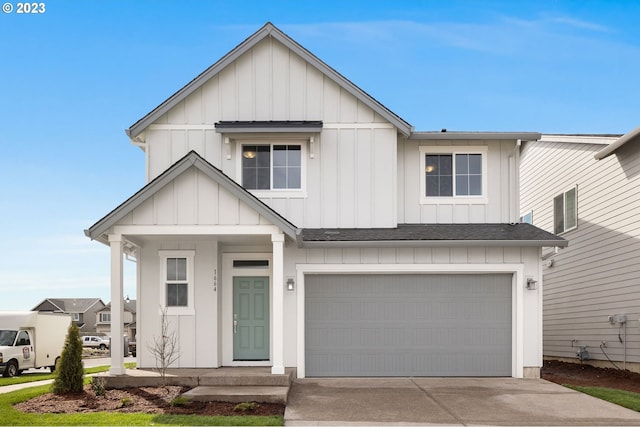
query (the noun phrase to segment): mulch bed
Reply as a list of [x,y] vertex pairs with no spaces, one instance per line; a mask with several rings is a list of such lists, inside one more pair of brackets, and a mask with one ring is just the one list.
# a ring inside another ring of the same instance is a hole
[[242,415],[284,415],[285,406],[280,404],[256,403],[253,408],[244,411],[236,410],[237,403],[217,402],[191,402],[178,406],[171,405],[171,401],[189,389],[185,387],[176,386],[156,387],[147,387],[120,389],[107,389],[105,396],[96,396],[90,385],[86,385],[83,392],[75,394],[59,395],[48,393],[15,405],[16,409],[23,412],[42,413],[83,413],[107,411],[112,412],[135,413],[170,414],[181,414],[235,416]]
[[597,386],[625,390],[633,392],[640,393],[640,374],[626,370],[621,370],[613,368],[598,368],[587,364],[563,362],[548,360],[544,362],[541,374],[543,379],[556,383],[565,385],[586,386]]

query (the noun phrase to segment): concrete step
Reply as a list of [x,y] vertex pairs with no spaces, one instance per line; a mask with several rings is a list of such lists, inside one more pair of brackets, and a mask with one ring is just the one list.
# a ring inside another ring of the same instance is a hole
[[240,370],[236,373],[233,368],[225,368],[225,370],[216,371],[210,374],[206,374],[199,376],[198,383],[199,386],[264,386],[289,387],[294,378],[295,369],[291,368],[286,369],[284,374],[279,375],[271,374],[268,369],[244,369]]
[[191,400],[207,402],[212,401],[217,401],[237,403],[246,402],[273,403],[286,404],[289,391],[289,386],[198,386],[181,395]]

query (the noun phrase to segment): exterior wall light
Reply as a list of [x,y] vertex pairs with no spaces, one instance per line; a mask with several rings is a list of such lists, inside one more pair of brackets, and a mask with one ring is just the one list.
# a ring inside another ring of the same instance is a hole
[[289,291],[294,291],[295,287],[295,283],[293,278],[288,278],[286,282],[288,292]]
[[529,290],[536,290],[537,286],[537,281],[532,278],[534,277],[527,277],[526,282],[526,289]]

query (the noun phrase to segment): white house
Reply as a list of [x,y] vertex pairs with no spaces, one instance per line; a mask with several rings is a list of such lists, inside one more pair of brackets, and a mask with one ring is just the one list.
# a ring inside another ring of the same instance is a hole
[[[166,307],[171,327],[179,335],[180,357],[175,367],[268,366],[276,374],[295,366],[298,376],[493,376],[538,377],[542,361],[541,249],[567,245],[566,240],[528,224],[519,224],[519,152],[521,142],[540,138],[537,132],[414,132],[413,127],[268,22],[242,43],[127,130],[132,143],[146,152],[147,185],[85,231],[87,236],[111,247],[112,335],[121,332],[123,255],[136,256],[137,268],[138,367],[152,367],[156,363],[144,346],[160,333],[159,313]],[[125,372],[117,342],[112,353],[112,375]]]
[[558,234],[571,242],[570,247],[559,251],[548,249],[543,250],[544,302],[544,355],[551,358],[576,361],[580,359],[586,363],[610,367],[612,361],[617,367],[640,371],[640,332],[638,320],[640,315],[640,262],[640,224],[637,219],[640,212],[640,127],[624,135],[543,135],[540,140],[523,143],[521,170],[521,213],[536,226]]

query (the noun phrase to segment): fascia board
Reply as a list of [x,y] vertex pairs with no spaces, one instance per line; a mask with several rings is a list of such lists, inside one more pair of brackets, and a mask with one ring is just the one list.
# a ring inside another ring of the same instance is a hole
[[414,132],[409,137],[410,140],[512,140],[533,141],[541,139],[541,134],[536,132],[467,132],[447,131],[445,132]]
[[612,143],[594,155],[595,160],[601,160],[607,157],[615,152],[619,148],[634,139],[640,135],[640,126],[620,137],[617,141]]
[[322,248],[341,247],[364,248],[383,247],[387,248],[396,247],[563,247],[567,247],[569,242],[566,240],[462,240],[423,240],[406,241],[401,241],[302,241],[299,246],[305,248]]

